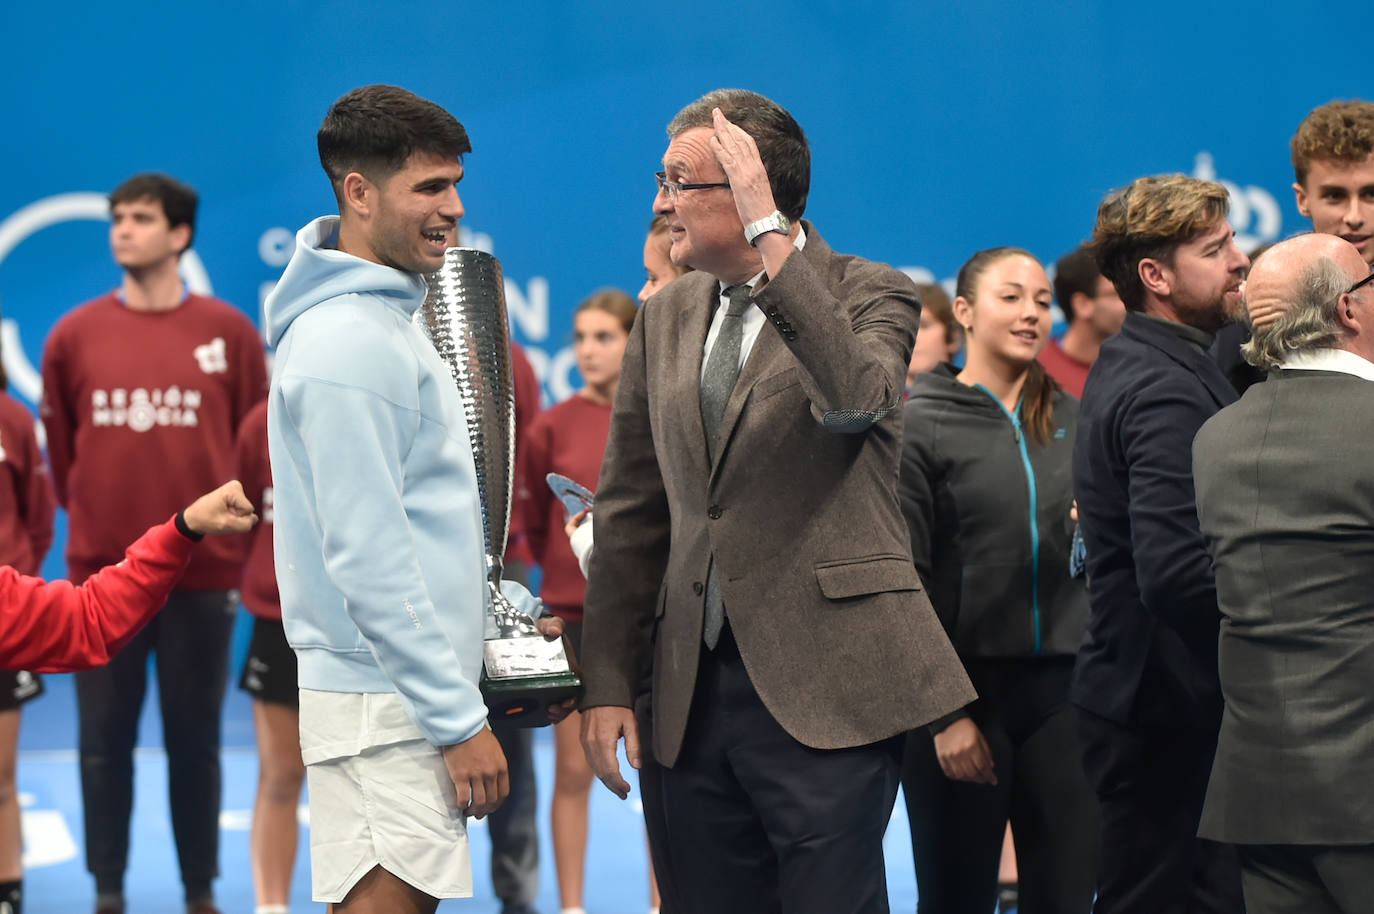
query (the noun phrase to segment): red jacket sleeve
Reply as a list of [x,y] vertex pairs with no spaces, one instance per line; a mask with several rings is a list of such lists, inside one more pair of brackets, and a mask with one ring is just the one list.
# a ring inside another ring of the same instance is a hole
[[0,568],[0,669],[24,669],[40,672],[66,672],[104,665],[161,608],[189,562],[193,542],[177,531],[173,519],[148,531],[130,546],[121,562],[101,569],[78,587],[67,581],[46,582],[38,578],[22,575],[9,567]]

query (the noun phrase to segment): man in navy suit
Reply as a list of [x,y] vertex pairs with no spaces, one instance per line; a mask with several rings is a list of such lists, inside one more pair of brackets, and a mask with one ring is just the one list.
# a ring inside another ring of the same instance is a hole
[[1103,274],[1112,281],[1129,311],[1120,334],[1105,342],[1085,384],[1074,456],[1075,492],[1087,554],[1091,615],[1075,669],[1071,698],[1079,708],[1084,767],[1097,792],[1102,809],[1097,914],[1242,911],[1239,871],[1233,849],[1196,838],[1200,812],[1216,743],[1221,707],[1217,662],[1219,615],[1211,563],[1198,527],[1191,464],[1192,439],[1203,422],[1237,398],[1234,389],[1206,352],[1214,334],[1238,306],[1247,263],[1227,222],[1227,191],[1217,183],[1175,175],[1142,178],[1107,197],[1100,206],[1091,246]]

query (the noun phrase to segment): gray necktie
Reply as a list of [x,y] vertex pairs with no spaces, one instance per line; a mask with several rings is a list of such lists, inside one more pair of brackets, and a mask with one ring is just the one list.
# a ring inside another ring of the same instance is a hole
[[[728,302],[717,337],[706,364],[700,386],[700,405],[709,458],[714,461],[719,445],[721,423],[726,405],[740,373],[740,356],[744,313],[752,303],[749,286],[739,284],[727,287],[723,293]],[[719,586],[716,567],[713,558],[709,567],[705,593],[703,639],[708,648],[714,649],[723,627],[725,612]]]

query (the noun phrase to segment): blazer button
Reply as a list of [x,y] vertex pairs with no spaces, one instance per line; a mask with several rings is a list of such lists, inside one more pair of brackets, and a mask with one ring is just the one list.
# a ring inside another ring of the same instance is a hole
[[703,583],[699,582],[693,582],[692,587],[693,593],[698,596],[702,595],[704,591]]
[[719,519],[722,514],[722,508],[718,505],[711,505],[708,509],[708,517],[711,519]]

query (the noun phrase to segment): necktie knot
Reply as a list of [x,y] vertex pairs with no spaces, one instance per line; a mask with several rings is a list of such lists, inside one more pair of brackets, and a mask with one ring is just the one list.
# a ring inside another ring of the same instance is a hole
[[736,284],[726,288],[724,292],[727,302],[726,317],[740,317],[752,304],[751,290],[747,284]]

